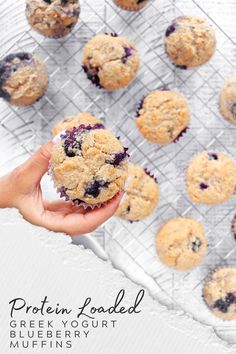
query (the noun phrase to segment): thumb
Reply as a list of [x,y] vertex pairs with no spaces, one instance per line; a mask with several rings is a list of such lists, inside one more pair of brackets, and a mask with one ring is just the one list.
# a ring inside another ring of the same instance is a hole
[[49,161],[50,161],[53,142],[50,141],[50,142],[42,146],[22,165],[22,168],[28,178],[30,178],[32,183],[36,183],[41,180],[42,176],[47,172],[49,165]]

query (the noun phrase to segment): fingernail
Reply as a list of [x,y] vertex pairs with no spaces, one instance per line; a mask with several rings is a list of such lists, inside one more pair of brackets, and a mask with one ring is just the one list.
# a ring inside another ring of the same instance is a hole
[[120,206],[125,199],[127,195],[127,193],[125,192],[120,200],[119,205],[118,203],[118,208]]

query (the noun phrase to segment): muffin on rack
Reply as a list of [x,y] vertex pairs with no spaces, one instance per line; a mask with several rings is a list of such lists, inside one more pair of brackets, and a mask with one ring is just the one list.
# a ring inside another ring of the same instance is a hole
[[187,190],[188,193],[193,202],[211,205],[223,203],[231,198],[235,192],[236,184],[236,163],[224,153],[220,152],[221,153],[202,151],[204,152],[199,153],[193,158],[188,167],[186,176]]
[[0,61],[0,96],[11,104],[19,106],[25,106],[33,104],[43,96],[48,86],[48,75],[45,66],[37,56],[33,54],[24,52],[7,55],[4,59]]
[[70,130],[66,130],[61,136],[59,141],[55,143],[53,147],[50,168],[51,175],[61,197],[65,197],[68,200],[72,200],[75,204],[93,207],[99,206],[112,198],[123,189],[125,181],[127,177],[128,161],[127,149],[123,147],[119,140],[114,137],[112,133],[105,129],[101,122],[93,125],[81,125]]
[[236,75],[234,75],[234,76],[225,82],[222,88],[220,95],[220,110],[224,118],[231,123],[236,124]]
[[186,131],[188,127],[190,116],[190,112],[187,101],[179,94],[175,92],[163,89],[151,92],[142,100],[137,112],[136,120],[135,118],[136,125],[140,132],[148,141],[159,144],[168,144],[177,141]]
[[203,290],[203,298],[205,302],[210,310],[215,316],[219,317],[224,320],[236,320],[236,268],[230,267],[223,267],[218,269],[217,269],[208,275],[207,279],[205,280],[205,284]]
[[166,265],[174,268],[178,270],[189,270],[199,265],[206,253],[207,247],[207,243],[203,226],[198,222],[193,219],[189,218],[178,217],[170,220],[161,227],[156,237],[156,245],[157,253],[161,261]]
[[148,4],[149,0],[113,0],[116,5],[117,5],[121,8],[128,11],[138,11]]
[[216,38],[214,30],[206,20],[197,17],[187,16],[182,16],[175,19],[166,30],[165,37],[165,45],[167,53],[174,65],[182,69],[194,68],[203,64],[210,60],[216,49]]
[[86,126],[90,125],[101,124],[102,122],[96,117],[87,112],[83,112],[73,116],[65,117],[65,118],[61,120],[53,126],[52,132],[52,136],[55,137],[62,132],[66,130],[70,130],[81,125],[85,125]]
[[43,35],[47,37],[56,38],[60,38],[68,35],[76,24],[79,18],[80,12],[80,7],[79,0],[26,0],[26,16],[30,25],[37,31]]
[[156,207],[159,200],[159,187],[157,182],[154,176],[150,174],[147,170],[144,170],[141,166],[129,163],[128,175],[124,190],[125,194],[119,207],[116,213],[117,216],[125,220],[132,221],[139,221],[144,219],[151,215]]
[[140,63],[139,56],[134,45],[130,40],[115,34],[102,34],[94,37],[88,42],[84,49],[83,58],[82,60],[83,68],[89,80],[98,87],[113,91],[127,86],[134,78],[138,70]]

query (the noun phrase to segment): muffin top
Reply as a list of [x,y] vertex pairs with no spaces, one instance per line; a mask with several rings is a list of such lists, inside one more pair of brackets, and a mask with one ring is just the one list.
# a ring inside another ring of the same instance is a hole
[[185,132],[188,126],[190,117],[190,111],[186,100],[179,94],[175,92],[167,90],[158,90],[150,93],[145,97],[138,111],[138,115],[135,120],[137,126],[144,138],[154,143],[163,144],[167,144],[179,139],[181,135]]
[[220,110],[224,118],[230,122],[231,123],[236,124],[236,75],[234,75],[234,76],[225,82],[222,88],[220,95]]
[[203,290],[203,297],[210,310],[214,313],[213,314],[225,320],[232,320],[236,319],[236,268],[230,267],[223,267],[216,270],[209,275],[205,282]]
[[55,144],[52,151],[51,166],[52,177],[56,186],[62,197],[69,199],[78,204],[82,202],[92,206],[106,202],[116,195],[123,188],[127,175],[128,162],[126,148],[124,148],[118,139],[114,137],[112,133],[105,129],[103,125],[99,123],[87,126],[83,125],[68,131],[61,135],[61,141]]
[[167,29],[165,36],[165,44],[167,53],[174,64],[182,69],[186,69],[196,67],[205,63],[213,56],[216,48],[216,38],[214,30],[208,22],[202,18],[190,16],[183,16],[175,19]]
[[90,125],[94,125],[101,122],[98,118],[94,116],[87,112],[83,112],[73,116],[65,117],[53,126],[52,132],[52,136],[54,137],[65,130],[70,130],[81,125],[85,125],[86,126]]
[[33,54],[24,52],[14,53],[7,56],[2,60],[0,62],[0,96],[12,104],[21,106],[30,105],[42,97],[46,90],[48,85],[48,75],[45,66],[37,56]]
[[191,199],[196,203],[211,204],[219,204],[224,202],[231,198],[235,192],[236,182],[236,165],[234,161],[224,153],[220,152],[221,153],[203,151],[195,156],[190,163],[186,175],[187,191]]
[[37,31],[43,35],[47,37],[54,38],[58,38],[63,37],[69,34],[77,22],[80,14],[80,5],[79,0],[26,0],[26,16],[30,25]]
[[125,10],[130,11],[137,11],[144,7],[149,1],[150,0],[114,0],[115,3],[120,7]]
[[178,270],[188,270],[197,266],[202,260],[206,253],[207,245],[203,226],[198,222],[193,219],[189,218],[178,217],[170,220],[161,227],[156,237],[156,247],[159,258],[166,266],[172,267]]
[[132,221],[137,221],[142,220],[149,216],[154,210],[157,205],[159,198],[159,187],[154,177],[149,174],[146,169],[145,171],[141,166],[133,164],[129,164],[128,171],[128,175],[124,190],[125,190],[125,194],[119,207],[116,213],[116,215],[125,220]]
[[114,90],[125,87],[134,77],[139,67],[140,63],[138,54],[133,43],[126,38],[118,36],[115,34],[102,34],[94,37],[88,42],[84,49],[83,57],[82,61],[84,70],[90,80],[97,86],[110,90]]

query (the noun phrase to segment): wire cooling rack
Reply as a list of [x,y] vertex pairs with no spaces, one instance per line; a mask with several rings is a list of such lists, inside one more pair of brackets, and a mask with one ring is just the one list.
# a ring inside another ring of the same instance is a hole
[[[217,266],[236,264],[236,244],[231,231],[231,221],[235,212],[236,197],[221,206],[213,207],[192,204],[185,191],[184,174],[188,161],[196,152],[207,149],[226,152],[236,157],[236,147],[234,143],[236,128],[221,118],[218,109],[218,95],[223,82],[235,72],[236,49],[235,45],[236,35],[233,30],[236,18],[236,5],[233,1],[210,1],[159,0],[154,0],[140,12],[136,13],[125,12],[114,5],[112,0],[81,1],[82,12],[80,21],[70,36],[58,40],[46,39],[29,28],[24,15],[25,0],[0,5],[2,20],[8,15],[6,33],[0,35],[2,46],[2,56],[13,51],[34,51],[46,64],[50,78],[49,88],[45,96],[32,107],[17,108],[0,101],[0,134],[1,138],[0,167],[1,173],[11,168],[34,151],[36,147],[49,140],[52,126],[62,117],[75,114],[81,111],[89,111],[104,120],[108,128],[121,137],[122,142],[129,147],[132,161],[146,167],[155,174],[160,184],[161,196],[159,205],[155,213],[145,221],[131,224],[114,218],[99,233],[100,240],[104,241],[104,247],[113,264],[133,280],[147,287],[154,298],[171,310],[183,312],[197,321],[212,327],[217,335],[232,347],[236,345],[236,329],[235,322],[224,322],[216,318],[208,311],[201,298],[201,291],[205,276]],[[82,48],[89,39],[97,33],[114,32],[128,37],[134,41],[141,57],[142,63],[137,77],[128,88],[114,93],[107,93],[94,87],[82,72],[81,65]],[[190,129],[177,143],[162,147],[149,143],[142,138],[135,126],[135,112],[139,101],[150,91],[164,85],[179,91],[188,99],[192,114]],[[179,215],[193,217],[203,223],[206,229],[209,246],[207,255],[203,263],[196,269],[190,272],[175,272],[163,266],[156,255],[154,242],[156,233],[160,225],[170,218]],[[166,28],[173,18],[185,14],[197,15],[208,19],[216,30],[218,46],[216,54],[209,63],[196,70],[183,71],[173,67],[166,55],[163,43],[163,36]],[[46,188],[53,188],[45,183]]]
[[[184,312],[200,322],[213,327],[218,336],[232,346],[236,344],[236,327],[234,322],[226,323],[216,318],[208,311],[201,297],[203,283],[207,273],[219,265],[236,265],[236,243],[231,232],[231,222],[235,212],[235,198],[221,206],[212,207],[193,204],[186,195],[184,177],[187,164],[194,154],[201,150],[223,151],[235,157],[236,152],[234,144],[236,129],[221,118],[218,109],[218,100],[219,92],[224,81],[235,73],[235,42],[230,33],[229,23],[234,24],[236,13],[236,4],[209,1],[206,8],[205,1],[180,1],[155,1],[147,8],[139,14],[128,14],[113,5],[108,6],[106,22],[108,29],[115,28],[133,39],[142,55],[142,67],[138,77],[131,89],[120,92],[107,97],[107,125],[120,136],[122,140],[129,147],[133,161],[142,165],[155,174],[159,182],[161,191],[161,200],[156,212],[144,222],[130,223],[114,219],[106,225],[105,248],[115,266],[125,272],[130,278],[147,287],[152,295],[171,310]],[[188,99],[192,113],[190,129],[178,143],[162,147],[146,142],[140,135],[135,126],[135,108],[138,102],[147,92],[164,85],[179,91]],[[217,53],[208,64],[196,70],[183,71],[179,69],[174,69],[166,55],[163,43],[163,35],[170,20],[185,13],[207,18],[216,30],[218,46]],[[188,216],[199,220],[205,227],[209,244],[207,256],[201,266],[190,272],[176,272],[162,265],[157,257],[155,249],[155,236],[160,225],[169,219],[178,216]]]

